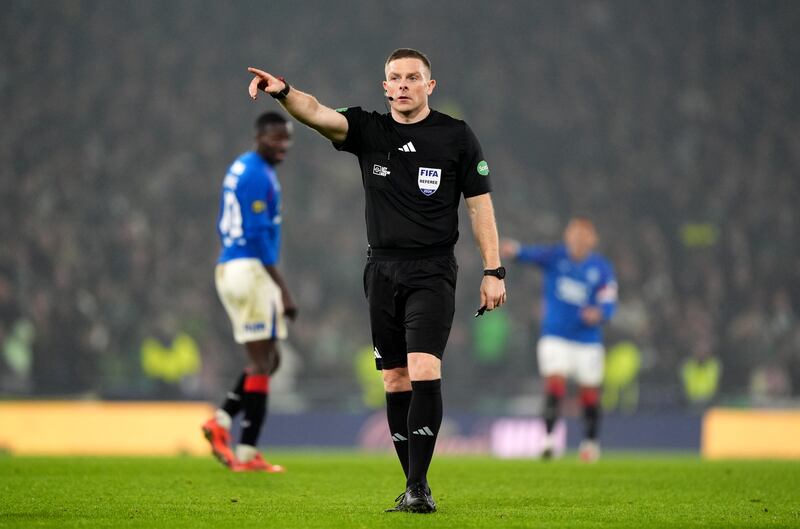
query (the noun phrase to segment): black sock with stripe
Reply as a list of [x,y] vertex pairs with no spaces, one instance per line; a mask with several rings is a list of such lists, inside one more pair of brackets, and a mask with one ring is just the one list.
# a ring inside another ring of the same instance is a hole
[[266,418],[269,384],[269,375],[247,375],[243,385],[243,391],[242,406],[244,411],[244,415],[241,422],[241,431],[240,444],[253,446],[257,446],[257,441]]
[[232,419],[238,414],[242,407],[242,397],[244,390],[243,388],[245,379],[247,373],[243,372],[240,376],[236,384],[232,390],[228,392],[226,398],[221,407],[221,409],[227,413]]
[[406,478],[408,477],[409,465],[409,456],[408,439],[409,435],[408,426],[409,407],[412,399],[412,391],[403,391],[401,392],[386,392],[387,412],[387,416],[390,433],[398,458],[401,464]]
[[407,480],[407,486],[418,484],[427,485],[427,473],[433,454],[443,414],[441,387],[441,379],[426,381],[412,381],[412,396],[409,408],[408,418],[409,448],[409,470]]

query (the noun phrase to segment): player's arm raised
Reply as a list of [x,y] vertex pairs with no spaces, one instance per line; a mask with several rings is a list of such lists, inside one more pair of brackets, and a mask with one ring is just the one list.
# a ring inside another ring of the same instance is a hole
[[[489,193],[483,194],[466,198],[466,202],[471,220],[472,229],[482,257],[484,269],[493,269],[500,266],[500,259],[498,246],[498,235],[492,201]],[[489,311],[504,304],[506,300],[506,293],[504,281],[492,276],[484,276],[480,288],[481,306],[486,306]]]
[[[305,93],[292,86],[285,98],[278,99],[281,105],[297,120],[315,130],[333,142],[340,143],[344,142],[347,136],[348,128],[347,119],[341,114],[319,102],[313,95]],[[287,87],[287,83],[267,72],[250,66],[247,70],[255,76],[248,87],[251,98],[256,99],[259,89],[270,95],[279,93]]]
[[515,259],[519,256],[521,249],[521,244],[518,240],[510,238],[501,238],[500,241],[500,254],[501,258],[506,259]]

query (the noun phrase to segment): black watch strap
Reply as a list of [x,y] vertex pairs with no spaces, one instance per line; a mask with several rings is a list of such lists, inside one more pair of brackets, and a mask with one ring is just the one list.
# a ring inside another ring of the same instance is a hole
[[505,267],[501,266],[495,269],[486,269],[482,272],[484,276],[492,276],[496,277],[500,279],[504,279],[506,275],[506,271]]
[[270,96],[276,99],[281,100],[286,98],[291,89],[290,84],[286,81],[284,77],[279,77],[277,78],[285,84],[284,88],[280,91],[276,93],[270,93]]

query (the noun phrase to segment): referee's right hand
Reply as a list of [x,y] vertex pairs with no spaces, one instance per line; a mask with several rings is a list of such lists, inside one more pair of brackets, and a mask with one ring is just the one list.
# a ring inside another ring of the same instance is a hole
[[248,67],[248,71],[255,75],[249,86],[249,94],[252,99],[257,99],[257,94],[259,89],[269,94],[276,94],[285,88],[286,83],[267,72],[253,67]]

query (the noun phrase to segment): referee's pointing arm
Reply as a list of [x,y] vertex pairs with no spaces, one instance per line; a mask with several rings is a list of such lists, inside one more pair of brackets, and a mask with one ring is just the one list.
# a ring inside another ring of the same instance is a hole
[[248,71],[255,75],[249,86],[250,97],[256,100],[258,90],[262,90],[274,98],[297,120],[315,130],[333,142],[340,143],[344,142],[347,136],[348,128],[348,121],[342,114],[322,104],[313,96],[300,91],[290,85],[282,78],[276,77],[265,71],[249,66]]
[[357,156],[365,195],[365,217],[370,251],[364,267],[364,292],[367,297],[376,370],[380,370],[386,396],[388,429],[406,481],[406,489],[390,512],[428,513],[437,511],[427,477],[443,415],[442,384],[442,361],[454,317],[457,267],[454,248],[458,238],[458,208],[462,195],[465,199],[484,267],[480,291],[481,307],[475,315],[500,307],[506,301],[505,268],[501,265],[497,230],[492,203],[489,169],[477,137],[465,122],[430,108],[429,99],[436,86],[428,56],[412,48],[398,48],[385,60],[382,85],[388,108],[386,113],[369,112],[357,106],[334,110],[321,104],[315,97],[292,88],[284,79],[255,68],[248,69],[253,76],[248,92],[254,100],[261,90],[277,100],[291,116],[333,142],[335,149]]

